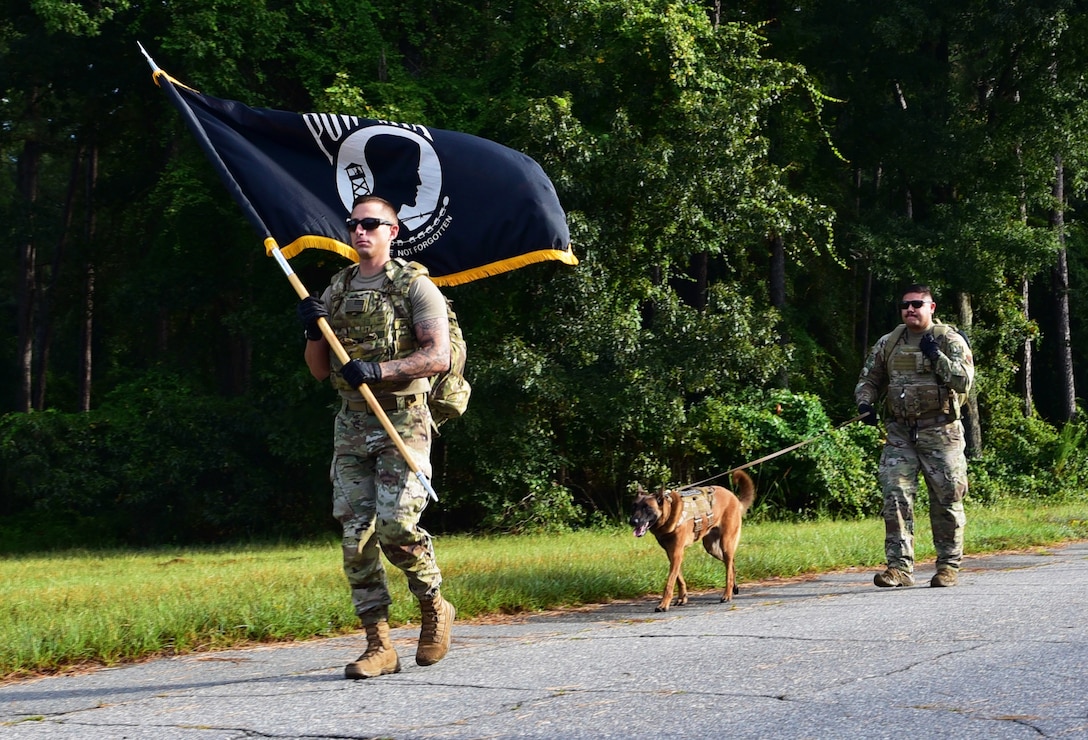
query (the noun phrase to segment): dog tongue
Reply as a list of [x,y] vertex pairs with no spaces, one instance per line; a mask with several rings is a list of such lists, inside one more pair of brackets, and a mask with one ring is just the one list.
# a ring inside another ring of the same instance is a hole
[[634,528],[633,533],[635,537],[641,537],[647,532],[648,528],[648,524],[641,524]]

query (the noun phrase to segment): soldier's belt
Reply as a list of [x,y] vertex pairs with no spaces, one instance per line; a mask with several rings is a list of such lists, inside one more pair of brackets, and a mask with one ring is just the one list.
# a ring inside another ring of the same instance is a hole
[[[425,394],[417,394],[406,396],[388,396],[377,398],[378,404],[384,411],[388,412],[399,411],[414,407],[425,403]],[[345,404],[348,410],[355,412],[359,412],[372,413],[365,400],[354,401],[346,399]]]
[[917,429],[922,429],[950,424],[955,420],[947,414],[939,414],[931,417],[912,419],[901,417],[896,417],[895,421],[900,424]]

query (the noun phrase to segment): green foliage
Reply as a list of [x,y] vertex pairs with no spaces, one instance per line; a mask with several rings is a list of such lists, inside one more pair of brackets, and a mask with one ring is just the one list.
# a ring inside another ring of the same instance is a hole
[[[511,102],[510,109],[527,111],[511,117],[500,130],[504,137],[534,152],[557,183],[568,210],[583,214],[594,229],[592,238],[575,242],[593,246],[593,256],[636,290],[650,264],[661,268],[663,280],[684,279],[691,255],[704,250],[746,279],[747,250],[740,245],[763,240],[769,233],[788,234],[790,246],[827,243],[817,237],[829,227],[832,214],[795,189],[786,187],[786,171],[769,160],[766,128],[784,101],[802,100],[818,111],[819,104],[802,69],[766,57],[758,29],[742,23],[713,27],[700,6],[652,1],[634,4],[609,2],[590,4],[592,16],[566,16],[555,33],[565,41],[561,48],[541,54],[534,66],[534,90],[517,89],[528,100]],[[797,138],[819,137],[818,126],[790,131]]]
[[553,482],[539,482],[518,502],[503,502],[500,511],[485,518],[481,524],[483,532],[500,532],[505,534],[550,533],[567,532],[593,524],[601,525],[601,520],[587,521],[583,508],[575,503],[571,492]]
[[[291,292],[146,68],[133,42],[142,40],[164,69],[208,93],[255,105],[386,118],[484,135],[525,152],[542,164],[567,211],[579,267],[540,265],[450,290],[468,337],[473,400],[467,416],[443,427],[433,460],[441,504],[426,513],[441,530],[571,528],[626,515],[631,480],[689,483],[820,434],[853,410],[851,392],[863,353],[899,319],[892,307],[900,283],[918,277],[938,289],[942,318],[954,321],[955,297],[971,298],[984,454],[971,464],[972,497],[1067,497],[1085,483],[1085,443],[1079,427],[1049,424],[1050,352],[1066,341],[1043,309],[1059,294],[1071,299],[1074,363],[1082,386],[1086,236],[1080,220],[1088,175],[1085,13],[1016,0],[998,11],[973,5],[801,3],[785,14],[776,3],[744,2],[714,11],[711,4],[642,0],[460,2],[179,0],[168,9],[121,0],[12,2],[0,26],[0,239],[14,258],[0,264],[0,308],[11,330],[0,336],[0,387],[20,388],[25,378],[19,321],[26,318],[35,337],[31,371],[51,411],[6,415],[0,423],[0,512],[35,529],[59,520],[109,541],[185,541],[326,528],[329,392],[304,372]],[[864,515],[877,507],[875,430],[854,424],[756,467],[760,517],[788,519]],[[306,253],[293,261],[308,288],[319,289],[338,265],[328,254]],[[1037,415],[1023,420],[1021,346],[1034,339]],[[79,415],[83,330],[93,325],[91,412]],[[1063,240],[1070,261],[1071,289],[1045,279]],[[1063,232],[1054,229],[1057,156],[1067,176]],[[769,247],[779,238],[786,256],[780,277]],[[1030,314],[1021,305],[1023,280],[1032,281]]]
[[[686,464],[683,449],[691,432],[690,407],[702,398],[726,395],[767,381],[785,361],[768,313],[760,314],[737,286],[715,285],[710,292],[710,303],[704,312],[690,312],[667,290],[652,291],[653,320],[645,325],[641,306],[620,286],[610,284],[606,273],[591,265],[553,273],[549,282],[525,273],[490,279],[486,286],[454,296],[469,342],[468,374],[474,388],[473,406],[465,417],[443,428],[449,447],[446,458],[458,457],[469,472],[464,490],[456,480],[445,498],[447,505],[498,514],[508,502],[519,501],[551,481],[573,492],[578,504],[607,517],[624,516],[628,503],[626,488],[632,470],[659,465],[681,472]],[[550,297],[547,323],[526,321],[516,302],[534,303],[547,291]]]
[[[753,512],[758,516],[775,519],[806,519],[823,516],[852,517],[871,515],[879,511],[881,496],[876,482],[875,429],[855,424],[834,431],[818,399],[811,395],[772,391],[732,403],[709,398],[692,411],[691,468],[701,472],[725,471],[748,464],[800,444],[796,450],[759,464],[748,470],[756,482],[758,494]],[[721,478],[716,484],[730,486],[728,478]]]
[[1088,483],[1088,446],[1085,442],[1086,429],[1083,421],[1070,422],[1058,429],[1036,417],[1025,418],[1013,415],[1001,415],[994,419],[988,431],[986,448],[980,460],[972,461],[970,468],[971,496],[985,503],[1001,502],[1012,499],[1057,502],[1081,498]]
[[[49,517],[67,524],[67,537],[41,546],[98,545],[118,541],[141,545],[181,542],[215,542],[233,539],[304,535],[322,528],[316,514],[324,511],[325,484],[291,455],[268,444],[275,423],[246,399],[222,400],[196,393],[176,377],[155,372],[118,388],[100,409],[83,415],[48,412],[6,415],[0,422],[0,480],[4,481],[1,509],[6,513]],[[84,523],[81,533],[71,532],[71,524]]]
[[102,25],[113,19],[117,10],[127,10],[130,6],[129,0],[118,0],[96,3],[92,9],[88,9],[87,5],[63,0],[36,0],[34,7],[35,11],[41,18],[49,32],[80,36],[94,36],[98,34]]

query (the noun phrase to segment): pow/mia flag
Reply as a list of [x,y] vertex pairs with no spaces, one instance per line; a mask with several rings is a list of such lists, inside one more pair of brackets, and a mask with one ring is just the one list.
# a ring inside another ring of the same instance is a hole
[[356,196],[373,193],[393,203],[402,228],[392,247],[393,256],[422,263],[438,285],[456,285],[550,259],[576,265],[565,215],[552,184],[536,161],[519,152],[480,137],[421,126],[333,114],[288,112],[249,107],[239,102],[206,96],[173,79],[153,64],[155,82],[167,92],[234,197],[263,238],[271,237],[287,259],[308,248],[327,249],[356,261],[345,222]]

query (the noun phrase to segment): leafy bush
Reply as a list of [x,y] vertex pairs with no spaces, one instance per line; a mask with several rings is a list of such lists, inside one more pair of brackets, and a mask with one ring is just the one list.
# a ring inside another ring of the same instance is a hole
[[555,483],[543,481],[533,487],[525,497],[516,502],[504,502],[500,511],[486,518],[482,523],[484,531],[511,534],[540,533],[562,533],[584,528],[591,523],[602,524],[600,521],[588,522],[583,508],[575,503],[571,492]]
[[82,524],[67,542],[48,545],[65,546],[121,541],[138,545],[218,541],[310,535],[328,521],[327,482],[320,482],[314,471],[269,450],[275,417],[246,399],[227,399],[198,395],[174,377],[152,374],[117,389],[99,410],[77,414],[47,412],[7,415],[0,420],[0,514],[31,515]]
[[[629,484],[678,486],[712,482],[730,486],[728,471],[801,444],[747,469],[757,484],[754,518],[791,521],[828,517],[849,518],[878,514],[881,500],[876,470],[880,452],[880,430],[858,423],[836,429],[815,395],[776,390],[705,396],[685,403],[673,393],[647,391],[637,382],[622,384],[611,398],[627,410],[610,418],[591,396],[566,396],[548,385],[549,373],[529,362],[536,354],[522,347],[522,375],[481,375],[481,401],[469,415],[444,427],[433,457],[442,505],[428,510],[428,528],[448,531],[563,532],[623,519],[630,499]],[[328,511],[328,452],[326,388],[302,381],[293,397],[224,399],[200,394],[176,377],[153,372],[116,390],[99,410],[75,415],[51,411],[0,417],[0,551],[85,546],[179,544],[309,536],[335,529]],[[1083,499],[1088,483],[1088,428],[1080,421],[1056,429],[1038,419],[1025,419],[1003,406],[1000,397],[984,403],[984,452],[969,464],[971,498],[984,503],[1019,498],[1054,500]],[[529,409],[550,401],[565,423],[552,425]],[[577,425],[575,408],[590,409]],[[652,410],[639,417],[639,398]]]
[[752,467],[749,472],[757,482],[757,503],[754,511],[767,518],[809,518],[822,515],[855,517],[879,512],[880,496],[876,473],[877,435],[874,429],[857,424],[833,431],[832,424],[815,396],[776,390],[750,396],[748,400],[731,403],[708,398],[692,411],[692,437],[690,447],[699,456],[692,461],[694,469],[708,472],[725,471],[758,460],[804,442],[803,446]]
[[1068,422],[1059,430],[1036,417],[1026,418],[1014,415],[1003,415],[993,419],[985,437],[983,454],[970,465],[970,495],[984,504],[1013,499],[1036,499],[1054,501],[1082,499],[1088,486],[1088,449],[1085,443],[1086,429],[1083,421]]

